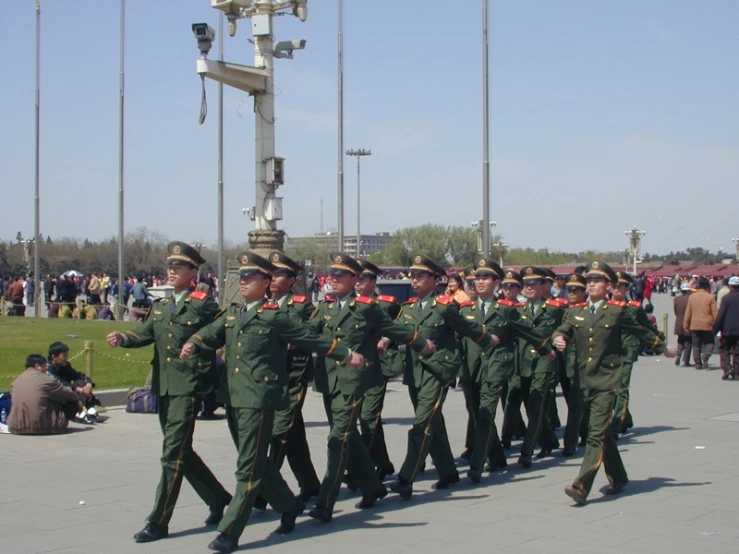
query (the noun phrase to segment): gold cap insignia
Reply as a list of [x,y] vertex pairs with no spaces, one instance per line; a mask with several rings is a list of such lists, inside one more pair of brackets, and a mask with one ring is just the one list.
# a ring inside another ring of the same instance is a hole
[[419,255],[417,255],[414,260],[414,263],[419,264],[422,262],[422,257]]
[[336,255],[334,259],[335,263],[340,263],[342,262],[342,258],[341,255]]
[[174,247],[173,245],[172,252],[173,254],[177,255],[181,253],[181,249],[179,245],[175,245]]
[[573,275],[575,274],[571,275],[569,281],[572,282],[577,282],[578,280],[576,276],[577,275]]
[[486,263],[484,259],[482,259],[480,260],[478,265],[481,267],[485,267],[486,265]]
[[279,255],[278,253],[274,253],[272,257],[272,261],[274,262],[278,262],[279,260]]
[[533,269],[531,268],[527,268],[526,270],[526,274],[529,275],[531,275],[533,273]]
[[592,263],[592,268],[598,268],[598,264],[599,265],[597,261],[596,261]]
[[512,278],[513,276],[512,272],[510,271],[509,270],[506,274],[507,279],[508,278]]
[[243,264],[247,264],[249,261],[249,259],[247,255],[243,255],[241,259],[241,261]]

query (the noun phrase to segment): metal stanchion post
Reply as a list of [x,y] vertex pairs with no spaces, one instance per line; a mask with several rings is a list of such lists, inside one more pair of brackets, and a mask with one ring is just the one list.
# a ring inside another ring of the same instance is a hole
[[92,379],[93,373],[93,361],[94,343],[90,340],[86,340],[84,343],[84,350],[86,354],[86,373],[89,378]]
[[663,313],[663,332],[665,336],[665,340],[667,343],[668,331],[668,322],[669,316],[666,312],[664,315]]

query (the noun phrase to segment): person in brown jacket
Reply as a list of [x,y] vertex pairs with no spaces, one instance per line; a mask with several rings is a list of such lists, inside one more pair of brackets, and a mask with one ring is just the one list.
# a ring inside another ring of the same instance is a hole
[[691,341],[691,333],[684,328],[684,320],[688,302],[690,295],[690,286],[687,282],[683,282],[680,287],[680,295],[676,297],[673,302],[675,319],[674,333],[677,337],[677,354],[675,358],[675,365],[678,366],[682,358],[683,367],[690,367]]
[[710,283],[706,277],[700,277],[698,281],[698,290],[691,295],[688,301],[683,324],[685,330],[691,333],[691,339],[695,369],[707,368],[709,359],[714,347],[714,335],[712,331],[717,312],[717,304],[715,296],[709,292]]
[[23,281],[22,277],[17,277],[9,287],[9,299],[12,303],[13,306],[11,314],[17,316],[25,316],[25,306],[23,302],[24,293],[23,288]]
[[28,357],[26,361],[26,370],[11,385],[12,405],[8,421],[10,432],[16,434],[55,434],[62,433],[67,429],[69,421],[65,414],[64,405],[70,403],[75,404],[78,411],[82,411],[83,405],[78,396],[74,392],[46,373],[47,369],[47,361],[43,356],[35,354]]

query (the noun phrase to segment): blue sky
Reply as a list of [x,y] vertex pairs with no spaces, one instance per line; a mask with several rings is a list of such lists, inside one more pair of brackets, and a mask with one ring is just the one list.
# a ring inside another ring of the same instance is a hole
[[[515,2],[490,0],[491,217],[511,245],[569,250],[626,248],[625,230],[635,225],[645,230],[644,251],[662,252],[690,245],[733,251],[732,237],[737,236],[734,202],[739,178],[739,108],[734,54],[739,48],[739,2],[674,0],[535,0]],[[376,232],[423,224],[468,225],[482,215],[482,155],[481,0],[345,0],[345,148],[371,148],[373,155],[362,163],[362,232]],[[209,117],[199,127],[200,81],[194,70],[198,52],[189,24],[204,20],[217,29],[218,13],[207,0],[126,0],[126,231],[145,225],[174,239],[215,243],[217,236],[217,86],[208,81]],[[101,240],[117,234],[118,148],[118,1],[42,0],[41,233]],[[322,198],[325,229],[337,227],[337,182],[337,0],[310,0],[308,22],[285,16],[275,21],[276,39],[306,38],[308,47],[292,60],[276,60],[277,153],[287,159],[282,228],[295,237],[318,231]],[[3,0],[0,10],[4,24],[0,48],[5,53],[0,148],[0,181],[4,199],[0,239],[33,234],[35,1]],[[225,89],[225,226],[227,241],[243,242],[252,225],[240,211],[254,202],[252,101],[247,95]],[[235,38],[226,37],[226,60],[252,64],[251,27],[243,21]],[[356,232],[356,176],[354,159],[345,159],[345,233]]]

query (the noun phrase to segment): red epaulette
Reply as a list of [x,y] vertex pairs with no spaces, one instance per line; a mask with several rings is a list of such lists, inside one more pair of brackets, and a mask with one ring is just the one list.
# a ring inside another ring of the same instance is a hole
[[475,302],[468,300],[467,301],[463,301],[460,305],[460,307],[471,307],[475,306]]
[[199,300],[204,300],[208,298],[208,294],[206,292],[200,291],[195,291],[190,294],[190,297]]
[[327,302],[335,302],[336,300],[336,298],[332,295],[327,295],[324,297],[324,301]]
[[525,306],[525,303],[522,302],[518,302],[514,304],[514,307],[516,307],[520,308]]
[[613,300],[609,300],[607,303],[607,304],[623,308],[626,306],[626,303]]
[[274,302],[268,302],[262,305],[262,309],[274,310],[278,310],[280,307],[278,303]]
[[406,301],[402,304],[404,305],[407,305],[412,304],[418,301],[420,299],[417,297],[414,297],[410,298]]
[[572,304],[571,303],[570,308],[579,308],[587,306],[587,302],[579,302],[581,303]]
[[450,304],[454,301],[453,298],[447,295],[437,295],[435,299],[437,303],[445,306]]
[[390,295],[378,295],[377,298],[378,301],[381,301],[389,303],[394,303],[396,302],[396,298],[394,296]]
[[569,306],[569,302],[567,299],[561,298],[555,298],[556,302],[560,304],[561,306],[565,306],[565,307]]
[[307,301],[307,297],[302,295],[294,295],[292,299],[295,302],[304,303]]
[[557,308],[561,307],[560,303],[558,301],[551,299],[547,299],[545,303],[547,305]]
[[365,296],[359,296],[355,298],[355,302],[359,302],[361,303],[370,305],[374,303],[374,301],[371,297]]
[[498,300],[498,303],[505,306],[510,307],[516,307],[516,303],[510,300],[504,299],[500,299],[502,300]]
[[629,301],[628,305],[635,307],[637,307],[642,308],[643,306],[641,302],[634,300],[630,300],[632,301]]

